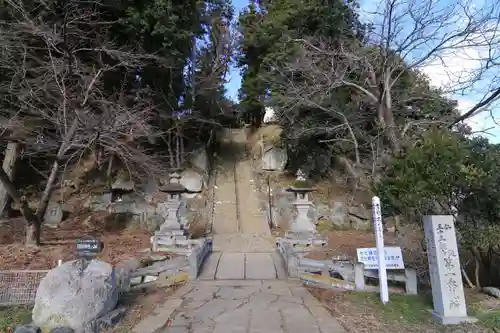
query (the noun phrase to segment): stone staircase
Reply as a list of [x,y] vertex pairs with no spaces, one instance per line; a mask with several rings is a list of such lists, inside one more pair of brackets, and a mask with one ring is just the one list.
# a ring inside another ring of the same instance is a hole
[[224,172],[217,172],[216,177],[214,195],[214,215],[213,220],[212,233],[217,234],[229,234],[229,235],[238,233],[239,225],[238,227],[237,205],[235,193],[234,170],[224,170]]
[[222,162],[216,174],[214,194],[214,213],[212,229],[213,237],[213,253],[206,261],[200,277],[202,279],[259,279],[282,278],[282,265],[276,253],[275,240],[271,234],[265,213],[261,209],[257,191],[253,180],[252,163],[245,151],[246,136],[242,129],[228,131],[223,141],[224,147],[220,150],[227,155],[221,157]]
[[265,213],[261,210],[257,191],[252,178],[252,163],[245,151],[246,136],[242,129],[228,131],[223,141],[225,145],[221,150],[228,155],[220,157],[223,161],[219,167],[216,174],[214,196],[215,205],[212,230],[214,243],[214,252],[275,252],[275,242],[271,235]]
[[265,211],[262,211],[255,183],[253,180],[252,163],[250,160],[246,159],[237,163],[236,168],[237,172],[236,183],[237,194],[240,208],[240,232],[244,234],[257,234],[264,237],[269,237],[271,234]]

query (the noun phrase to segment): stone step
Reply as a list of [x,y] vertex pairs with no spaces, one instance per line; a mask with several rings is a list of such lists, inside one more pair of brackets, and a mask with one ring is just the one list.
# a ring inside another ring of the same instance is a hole
[[213,236],[213,251],[216,252],[272,252],[276,251],[276,243],[275,238],[270,235],[270,233],[252,234],[247,234],[243,233],[239,234],[235,233],[231,234],[223,234],[215,232]]
[[220,219],[218,220],[214,220],[214,223],[212,229],[213,234],[233,234],[237,232],[237,224],[235,223],[216,223],[216,221],[220,221]]
[[223,203],[219,204],[216,203],[214,207],[216,209],[232,209],[236,210],[237,207],[236,204],[227,204]]
[[214,200],[216,205],[219,204],[231,204],[235,205],[236,203],[236,197],[233,195],[227,195],[217,194],[216,192],[215,196],[215,200]]
[[217,206],[217,205],[214,207],[215,211],[236,211],[237,209],[236,205],[231,205]]
[[225,252],[213,252],[204,262],[199,279],[204,280],[265,280],[284,279],[286,276],[282,260],[280,260],[279,254],[275,252],[265,253]]
[[231,211],[233,212],[215,212],[214,217],[214,221],[218,222],[225,223],[228,221],[233,221],[235,224],[237,221],[237,215],[235,211]]

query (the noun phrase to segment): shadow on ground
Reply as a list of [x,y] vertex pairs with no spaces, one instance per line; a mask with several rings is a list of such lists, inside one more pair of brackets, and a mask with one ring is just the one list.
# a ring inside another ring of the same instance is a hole
[[220,141],[218,147],[216,150],[216,159],[217,171],[223,174],[229,173],[234,171],[235,164],[240,161],[247,159],[248,153],[247,154],[246,139],[244,133],[242,129],[232,130],[227,129]]

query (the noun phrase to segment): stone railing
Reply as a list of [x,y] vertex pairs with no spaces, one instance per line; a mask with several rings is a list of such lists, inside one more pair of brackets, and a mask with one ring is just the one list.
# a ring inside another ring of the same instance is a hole
[[[324,246],[324,240],[318,239],[309,239],[277,238],[277,247],[282,257],[287,274],[289,278],[297,278],[307,285],[312,285],[324,287],[339,288],[350,290],[377,292],[379,287],[365,285],[366,278],[378,279],[378,275],[376,270],[365,270],[363,263],[354,263],[346,257],[335,257],[328,260],[317,260],[304,258],[311,250],[320,246]],[[387,273],[387,280],[392,281],[401,282],[405,283],[406,294],[411,295],[416,295],[418,286],[417,271],[412,268],[407,268],[403,270],[389,270]]]
[[153,252],[165,252],[174,253],[185,257],[187,261],[187,265],[180,268],[181,271],[183,271],[189,275],[189,279],[195,279],[199,276],[200,269],[205,259],[209,256],[212,251],[212,238],[188,239],[176,239],[175,236],[171,237],[164,235],[151,236]]
[[203,264],[206,259],[211,253],[213,248],[213,244],[212,239],[205,238],[202,243],[194,248],[190,255],[188,255],[189,267],[190,271],[189,272],[189,279],[197,279],[201,270]]

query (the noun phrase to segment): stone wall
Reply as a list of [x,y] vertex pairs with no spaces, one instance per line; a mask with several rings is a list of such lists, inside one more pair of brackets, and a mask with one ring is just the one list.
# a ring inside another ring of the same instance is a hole
[[[161,200],[155,200],[147,201],[150,197],[139,192],[135,193],[127,194],[122,196],[121,200],[113,203],[111,201],[111,196],[109,193],[93,195],[85,202],[84,207],[94,211],[105,211],[112,214],[122,214],[127,217],[130,222],[145,226],[148,230],[153,231],[157,229],[165,220],[167,212]],[[207,208],[206,200],[200,195],[193,198],[184,198],[181,200],[180,213],[187,221],[192,221],[197,214],[205,215],[204,212]],[[159,193],[160,196],[164,193]]]
[[[273,220],[268,223],[277,226],[287,221],[292,221],[296,215],[296,211],[293,205],[294,199],[293,193],[284,191],[289,184],[281,184],[271,181],[272,205],[272,214],[269,213],[269,201],[267,181],[267,173],[271,172],[276,175],[284,172],[288,160],[288,156],[285,148],[273,146],[269,141],[264,142],[263,136],[257,132],[258,140],[251,140],[256,142],[256,147],[252,147],[254,162],[254,173],[256,184],[260,190],[260,197],[263,208],[267,212],[266,217]],[[322,202],[312,193],[310,196],[313,202],[308,214],[313,221],[320,222],[325,222],[334,229],[345,229],[368,230],[371,228],[371,208],[363,204],[351,203],[341,197],[336,198],[329,202]]]
[[[308,215],[311,219],[317,223],[323,221],[327,221],[333,228],[340,229],[345,229],[368,230],[371,228],[371,209],[362,204],[354,204],[348,205],[345,201],[339,200],[335,200],[328,203],[318,202],[312,193],[311,197],[314,204],[309,210]],[[293,193],[287,192],[281,187],[277,187],[272,190],[273,215],[276,221],[292,221],[295,217],[296,211],[293,205],[294,199]],[[266,209],[269,209],[269,204],[266,204]]]
[[[168,184],[169,180],[168,176],[157,180],[151,178],[142,184],[134,184],[129,181],[120,183],[113,184],[113,188],[126,190],[132,192],[122,195],[116,202],[111,202],[111,193],[96,194],[89,197],[83,206],[93,211],[104,211],[114,214],[122,214],[127,217],[131,222],[143,225],[150,231],[156,230],[165,220],[167,213],[165,206],[163,204],[167,199],[167,194],[159,191],[161,185]],[[210,166],[206,150],[203,147],[194,151],[191,155],[188,163],[189,167],[180,172],[180,183],[185,186],[188,190],[195,191],[203,191],[207,189],[210,176]],[[180,215],[189,222],[193,220],[197,216],[209,217],[209,212],[208,201],[204,192],[197,194],[184,194],[181,203],[179,210]],[[208,224],[210,221],[204,221]]]

